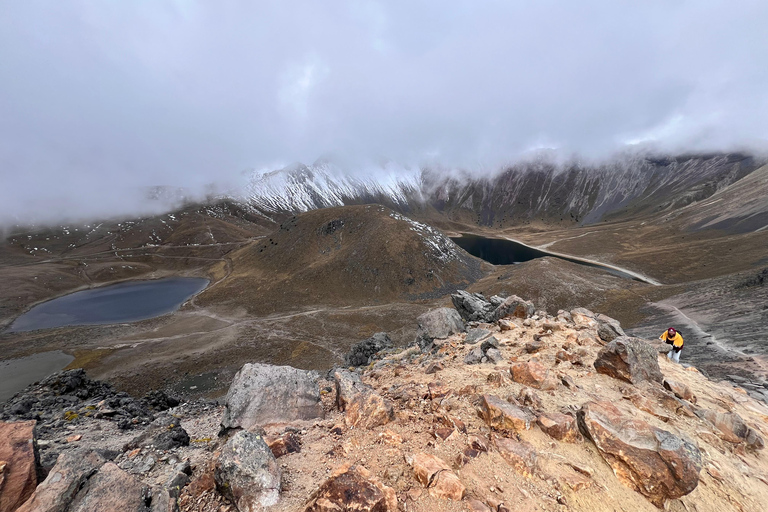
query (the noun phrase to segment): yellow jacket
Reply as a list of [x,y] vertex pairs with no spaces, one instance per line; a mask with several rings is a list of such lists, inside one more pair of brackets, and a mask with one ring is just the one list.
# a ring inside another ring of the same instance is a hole
[[671,344],[675,347],[680,348],[683,346],[684,342],[682,337],[678,331],[673,338],[669,339],[668,336],[668,331],[664,331],[664,333],[658,338],[669,344]]

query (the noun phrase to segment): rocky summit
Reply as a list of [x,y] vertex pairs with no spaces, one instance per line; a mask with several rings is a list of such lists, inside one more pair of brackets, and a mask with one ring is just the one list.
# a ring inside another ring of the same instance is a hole
[[768,499],[768,462],[763,448],[768,426],[768,407],[728,381],[712,381],[694,367],[676,364],[665,357],[667,346],[625,334],[617,321],[582,308],[547,316],[519,297],[485,299],[481,294],[457,293],[453,301],[457,309],[440,308],[419,317],[415,341],[408,347],[392,348],[383,332],[353,348],[348,365],[323,374],[282,366],[245,363],[221,403],[203,399],[182,403],[158,391],[137,399],[88,378],[81,369],[61,372],[29,387],[3,406],[0,432],[0,510],[67,512],[104,510],[159,511],[481,511],[654,511],[743,512],[764,510]]

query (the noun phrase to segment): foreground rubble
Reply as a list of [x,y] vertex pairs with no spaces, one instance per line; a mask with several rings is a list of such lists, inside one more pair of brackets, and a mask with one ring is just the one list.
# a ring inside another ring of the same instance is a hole
[[[481,295],[456,294],[461,317],[494,321],[463,323],[454,310],[439,309],[420,319],[421,330],[413,346],[402,350],[387,348],[375,355],[365,352],[366,367],[334,370],[323,376],[286,367],[247,364],[233,383],[224,405],[202,401],[184,404],[161,411],[147,405],[129,426],[97,412],[112,401],[89,407],[64,398],[63,402],[94,414],[68,415],[64,407],[40,414],[38,432],[28,431],[28,445],[58,457],[43,456],[39,484],[30,497],[29,451],[4,466],[0,478],[22,482],[23,510],[280,511],[652,511],[745,512],[763,510],[768,500],[768,463],[763,450],[768,424],[768,408],[728,382],[712,382],[694,368],[677,365],[664,358],[665,345],[625,336],[617,321],[581,308],[547,317],[519,298],[485,300]],[[17,414],[18,396],[4,411],[8,426],[35,408]],[[50,388],[40,395],[56,404],[63,395]],[[98,398],[98,393],[83,392],[86,401]],[[11,491],[0,482],[0,497]]]

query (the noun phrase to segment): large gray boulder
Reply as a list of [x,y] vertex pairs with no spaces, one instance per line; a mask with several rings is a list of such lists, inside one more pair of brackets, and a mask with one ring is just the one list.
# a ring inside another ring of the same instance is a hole
[[66,511],[88,479],[107,461],[95,452],[84,450],[70,450],[62,453],[44,481],[37,486],[34,493],[17,511],[24,512],[57,512]]
[[644,381],[651,381],[662,383],[663,377],[658,362],[658,352],[649,344],[642,339],[631,337],[623,336],[615,339],[600,350],[595,361],[594,366],[598,373],[604,374],[636,385]]
[[288,422],[323,417],[324,413],[320,397],[318,382],[319,376],[317,372],[297,369],[289,366],[277,366],[255,363],[247,363],[236,374],[226,397],[226,406],[221,423],[224,429],[240,427],[246,429],[271,423]]
[[471,294],[463,290],[460,290],[450,296],[456,310],[465,321],[489,322],[491,320],[495,307],[491,302],[487,301],[483,295],[478,293]]
[[621,326],[619,321],[602,314],[598,314],[595,319],[598,323],[598,327],[597,332],[600,338],[605,342],[609,342],[621,336],[627,336],[621,327]]
[[460,315],[456,310],[448,308],[437,308],[421,315],[417,318],[418,326],[418,331],[416,342],[422,350],[426,349],[435,339],[444,339],[456,333],[464,332],[465,327]]
[[102,512],[107,510],[141,512],[150,510],[144,498],[149,495],[149,489],[134,477],[111,462],[106,462],[95,475],[89,478],[68,508],[68,512]]
[[260,435],[241,430],[234,434],[225,444],[215,462],[214,477],[219,492],[231,500],[240,512],[255,512],[278,503],[282,476],[280,468],[271,450]]

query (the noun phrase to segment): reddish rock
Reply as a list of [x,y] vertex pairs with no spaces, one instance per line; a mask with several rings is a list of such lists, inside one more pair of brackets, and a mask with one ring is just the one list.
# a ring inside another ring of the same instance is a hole
[[465,491],[465,487],[447,464],[441,459],[437,457],[423,453],[416,453],[409,462],[412,466],[416,480],[429,489],[430,496],[454,500],[458,501],[464,497]]
[[501,430],[508,430],[521,431],[530,429],[531,422],[534,419],[530,413],[493,395],[482,395],[478,412],[481,417],[490,427]]
[[578,430],[576,419],[572,416],[559,413],[543,413],[537,417],[537,423],[544,432],[555,439],[566,442],[575,442],[580,441],[582,437]]
[[431,399],[435,399],[444,397],[450,393],[450,389],[439,382],[430,382],[428,385],[428,397]]
[[579,427],[594,442],[603,458],[608,462],[621,482],[645,496],[655,505],[661,508],[666,500],[679,498],[692,492],[698,484],[700,471],[702,466],[701,455],[695,445],[669,432],[652,426],[645,422],[623,414],[616,406],[609,402],[589,402],[582,407],[578,414]]
[[300,452],[300,438],[295,432],[287,432],[278,437],[267,439],[267,443],[275,458],[281,457],[290,453],[296,453]]
[[652,381],[661,383],[663,379],[658,362],[658,352],[642,339],[623,336],[615,339],[601,349],[593,365],[598,372],[636,385],[644,381]]
[[661,408],[656,405],[656,403],[641,393],[636,389],[630,389],[622,390],[624,394],[623,398],[629,400],[635,407],[656,417],[667,423],[671,418]]
[[671,379],[664,379],[663,384],[664,388],[670,391],[678,398],[685,400],[694,404],[697,403],[697,400],[691,389],[685,384]]
[[334,471],[331,475],[310,497],[303,512],[337,512],[344,511],[367,512],[397,512],[397,497],[395,491],[372,476],[370,472],[361,466],[354,466],[347,464]]
[[398,446],[402,444],[403,440],[402,436],[391,430],[387,429],[379,434],[379,438],[383,443],[388,444],[394,446]]
[[36,463],[37,456],[35,446],[35,421],[26,421],[24,422],[0,422],[0,465],[4,467],[0,472],[0,511],[7,511],[14,510],[26,501],[33,493],[37,484]]
[[348,426],[352,426],[360,428],[373,428],[388,423],[394,419],[394,411],[390,402],[376,393],[370,391],[358,394],[347,407],[345,411],[345,422]]
[[519,395],[517,399],[519,403],[523,405],[532,407],[534,409],[540,409],[542,405],[540,398],[536,392],[532,389],[527,387],[523,387],[520,391]]
[[555,389],[557,386],[557,381],[549,376],[549,370],[543,364],[533,361],[512,364],[510,371],[513,381],[535,388],[545,390]]
[[489,443],[488,439],[484,436],[480,435],[472,435],[474,436],[469,436],[468,440],[468,444],[470,448],[483,452],[487,452],[489,447]]
[[440,428],[436,428],[433,432],[435,437],[440,439],[444,441],[454,433],[455,429],[448,427],[442,427]]
[[700,409],[696,411],[696,415],[708,421],[715,427],[720,438],[731,443],[744,443],[748,446],[754,449],[760,449],[764,448],[764,441],[757,431],[748,426],[737,413],[721,413],[716,411],[704,409]]
[[529,443],[515,440],[503,437],[496,437],[494,440],[497,450],[507,463],[509,463],[516,471],[525,476],[532,476],[537,467],[537,461],[538,457],[534,447]]

